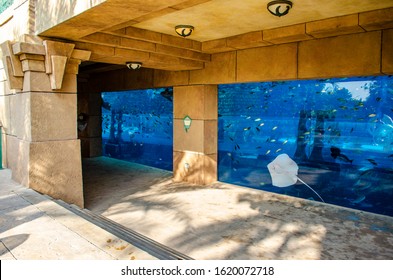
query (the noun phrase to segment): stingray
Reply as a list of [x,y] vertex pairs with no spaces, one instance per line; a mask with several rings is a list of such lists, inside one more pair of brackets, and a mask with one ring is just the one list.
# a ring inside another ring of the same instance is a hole
[[306,186],[316,194],[321,200],[321,201],[325,202],[319,194],[312,188],[297,176],[298,174],[298,166],[295,161],[294,161],[286,154],[280,154],[271,162],[267,166],[272,179],[273,186],[280,187],[286,187],[294,185],[298,180]]

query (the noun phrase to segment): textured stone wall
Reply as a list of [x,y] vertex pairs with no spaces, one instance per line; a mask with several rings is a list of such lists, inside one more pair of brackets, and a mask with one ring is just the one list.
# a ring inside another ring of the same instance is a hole
[[[174,88],[174,139],[173,148],[174,152],[173,161],[174,181],[185,181],[203,185],[211,183],[217,180],[217,86],[207,85],[200,85],[198,86],[186,86]],[[187,131],[185,130],[183,120],[188,115],[192,120],[191,126]]]
[[26,35],[16,42],[6,41],[1,44],[2,67],[1,71],[0,103],[3,107],[1,118],[5,141],[3,148],[5,152],[4,165],[12,170],[13,179],[38,191],[74,204],[83,207],[83,194],[81,160],[80,143],[77,139],[77,94],[76,79],[80,62],[89,59],[90,53],[85,51],[75,50],[73,44],[44,40],[37,37]]

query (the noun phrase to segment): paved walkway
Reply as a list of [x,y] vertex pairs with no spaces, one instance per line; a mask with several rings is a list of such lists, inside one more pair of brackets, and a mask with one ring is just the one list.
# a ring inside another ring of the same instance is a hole
[[11,180],[11,170],[0,170],[0,260],[12,259],[37,260],[41,259],[50,260],[76,260],[108,260],[119,259],[123,260],[144,259],[156,259],[150,255],[76,215],[62,207],[47,197],[20,185]]
[[337,259],[341,260],[352,259],[393,259],[393,218],[312,201],[222,183],[218,183],[208,186],[198,186],[187,184],[173,184],[170,172],[108,158],[103,157],[84,160],[84,183],[86,207],[91,210],[134,230],[195,259]]
[[[169,172],[106,158],[97,158],[84,161],[84,184],[86,195],[86,207],[93,211],[196,259],[388,259],[393,260],[393,218],[296,198],[220,183],[204,187],[186,184],[173,184]],[[0,170],[0,259],[138,259],[154,259],[154,257],[74,214],[45,196],[19,185],[11,180],[9,170]]]

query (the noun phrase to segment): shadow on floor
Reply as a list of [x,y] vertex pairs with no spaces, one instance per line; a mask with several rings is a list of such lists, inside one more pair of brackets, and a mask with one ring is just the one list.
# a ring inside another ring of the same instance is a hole
[[104,216],[196,259],[393,259],[393,218],[330,205],[217,182],[208,186],[200,186],[183,183],[172,183],[170,172],[104,157],[85,160],[83,165],[86,208]]

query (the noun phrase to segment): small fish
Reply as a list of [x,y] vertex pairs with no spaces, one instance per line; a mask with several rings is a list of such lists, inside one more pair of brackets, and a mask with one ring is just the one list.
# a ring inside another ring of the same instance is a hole
[[233,125],[231,123],[227,125],[226,124],[225,128],[229,128]]
[[265,123],[263,123],[259,124],[260,127],[265,125],[263,124]]
[[351,128],[350,132],[351,134],[354,130],[354,128]]
[[256,129],[259,133],[260,131],[260,130],[257,126]]
[[303,135],[309,135],[310,133],[310,131],[306,131],[308,132],[303,133]]
[[233,143],[234,139],[233,138],[229,137],[229,138]]
[[369,114],[368,117],[372,118],[377,116],[375,115],[377,114],[371,113],[373,114]]
[[353,160],[350,160],[346,155],[342,154],[340,149],[336,147],[332,146],[330,149],[331,151],[331,155],[334,159],[338,159],[342,161],[347,163],[351,163],[352,165]]
[[260,186],[264,186],[265,184],[266,183],[262,182],[261,181]]
[[392,154],[387,157],[389,158],[393,158],[393,154]]
[[348,109],[348,107],[346,106],[340,106],[338,107],[344,110]]
[[382,98],[381,97],[377,97],[375,100],[378,102],[380,102]]
[[244,131],[247,131],[251,129],[251,127],[248,127],[244,128]]
[[271,139],[270,142],[273,143],[277,141],[275,139]]
[[277,126],[276,126],[271,129],[274,130],[275,130],[279,127]]
[[357,197],[359,198],[354,199],[350,199],[350,202],[354,204],[357,204],[363,201],[363,199],[364,201],[366,197],[363,195],[361,196]]
[[227,154],[230,158],[232,155],[232,154],[228,152]]
[[378,165],[376,161],[373,159],[367,159],[372,165],[377,166]]
[[261,121],[261,118],[256,118],[258,119],[253,120],[257,122]]
[[261,149],[263,147],[259,146],[257,147],[255,148],[257,149]]
[[338,101],[342,102],[346,102],[347,100],[343,98],[337,98]]
[[276,154],[277,153],[283,149],[280,148],[276,150]]
[[267,156],[271,151],[272,150],[268,150],[266,153]]
[[281,144],[285,145],[288,141],[289,140],[286,140]]

